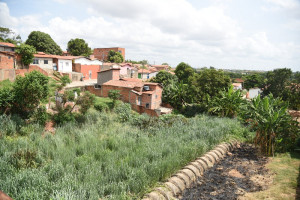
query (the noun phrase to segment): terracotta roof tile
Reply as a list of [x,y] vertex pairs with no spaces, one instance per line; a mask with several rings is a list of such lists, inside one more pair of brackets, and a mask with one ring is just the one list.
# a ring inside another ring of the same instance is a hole
[[114,80],[110,80],[110,81],[103,83],[103,85],[114,86],[119,87],[132,88],[139,87],[143,87],[144,85],[144,83],[143,82],[131,81]]
[[11,43],[1,42],[0,41],[0,46],[14,47],[15,47],[15,45]]

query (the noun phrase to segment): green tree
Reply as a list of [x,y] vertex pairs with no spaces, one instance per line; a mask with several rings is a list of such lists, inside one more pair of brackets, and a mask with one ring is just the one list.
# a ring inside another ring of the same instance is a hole
[[280,69],[276,69],[267,73],[267,76],[266,87],[263,92],[264,95],[267,95],[271,93],[275,96],[273,97],[281,97],[284,99],[282,100],[287,100],[287,95],[286,97],[287,90],[287,86],[290,85],[290,81],[291,79],[292,73],[291,69],[286,68],[282,68]]
[[240,114],[241,118],[246,122],[250,124],[252,128],[256,131],[255,144],[260,145],[261,151],[268,155],[274,154],[276,148],[280,151],[284,151],[291,150],[294,148],[297,138],[299,138],[299,126],[297,121],[293,120],[287,111],[288,104],[284,102],[279,98],[274,98],[272,94],[271,94],[261,99],[259,95],[257,98],[252,99],[250,103],[246,104],[242,110]]
[[168,103],[174,108],[180,111],[181,111],[184,106],[187,105],[188,102],[190,102],[190,97],[189,88],[188,84],[183,83],[183,81],[179,82],[176,82],[172,81],[168,86],[164,87],[164,91],[162,95],[163,101],[163,102]]
[[162,84],[164,87],[169,85],[172,82],[178,82],[178,80],[177,76],[170,73],[164,70],[160,70],[162,71],[159,71],[155,77],[151,78],[150,82],[153,82]]
[[62,50],[61,49],[55,42],[51,37],[49,34],[43,32],[37,31],[32,31],[29,35],[27,41],[26,39],[26,44],[30,45],[35,47],[37,51],[40,51],[49,54],[57,55],[61,55],[62,54]]
[[32,46],[22,43],[19,47],[18,45],[16,49],[16,53],[17,53],[21,55],[21,59],[22,63],[26,66],[33,62],[34,55],[32,55],[36,53],[36,49]]
[[195,70],[189,65],[183,62],[180,62],[182,63],[178,64],[175,70],[175,73],[179,80],[183,81],[184,83],[188,83],[189,77],[193,76],[195,74]]
[[25,77],[17,76],[17,77],[13,85],[12,93],[14,94],[14,99],[13,108],[14,112],[18,113],[26,117],[36,109],[39,105],[42,100],[46,99],[49,93],[48,78],[48,77],[37,71],[33,71],[25,75]]
[[119,52],[115,52],[117,51],[110,50],[108,54],[108,61],[114,63],[122,63],[124,59],[121,53]]
[[75,39],[71,39],[68,43],[68,51],[71,55],[76,56],[88,56],[92,54],[92,50],[91,49],[85,41],[85,40],[77,38]]
[[233,86],[232,86],[227,90],[229,91],[224,90],[220,92],[220,95],[213,98],[210,104],[210,108],[209,111],[210,113],[215,114],[221,117],[230,117],[232,118],[236,116],[240,109],[241,104],[245,101],[242,99],[242,95],[240,90],[234,91]]
[[0,27],[0,42],[4,42],[13,43],[13,44],[18,45],[22,42],[21,37],[20,35],[16,35],[13,31],[8,28],[2,27]]
[[256,87],[261,88],[264,86],[264,79],[263,75],[256,73],[254,74],[253,74],[246,76],[246,79],[244,83],[244,88],[248,89]]
[[121,95],[119,90],[110,90],[108,94],[108,96],[111,100],[112,98],[113,103],[112,101],[112,108],[114,108],[118,99],[119,99]]
[[210,69],[203,69],[203,70],[191,77],[190,78],[191,85],[191,89],[194,90],[194,100],[199,103],[209,103],[205,100],[216,96],[220,93],[219,92],[230,87],[231,84],[229,76],[225,75],[222,70]]

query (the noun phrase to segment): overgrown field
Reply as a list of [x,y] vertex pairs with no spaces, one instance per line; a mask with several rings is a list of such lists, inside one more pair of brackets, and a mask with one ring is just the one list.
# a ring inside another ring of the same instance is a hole
[[134,125],[128,122],[120,122],[118,114],[101,112],[92,110],[86,115],[83,123],[76,123],[66,124],[58,128],[55,135],[43,134],[43,129],[37,125],[26,125],[21,128],[14,122],[18,119],[13,120],[6,117],[0,116],[0,123],[1,127],[0,134],[0,189],[16,200],[67,199],[138,199],[159,181],[163,180],[192,160],[209,150],[222,141],[228,140],[233,137],[238,138],[248,135],[248,131],[241,126],[237,120],[216,118],[202,115],[187,119],[183,117],[165,117],[155,124],[147,127]]

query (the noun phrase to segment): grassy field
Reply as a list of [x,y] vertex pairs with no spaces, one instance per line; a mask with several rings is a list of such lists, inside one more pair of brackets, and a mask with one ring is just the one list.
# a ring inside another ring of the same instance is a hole
[[259,192],[253,193],[248,193],[245,199],[254,200],[266,200],[264,199],[273,200],[291,200],[300,199],[300,193],[299,187],[297,190],[297,186],[300,180],[299,176],[300,158],[300,152],[296,153],[291,153],[279,154],[273,158],[269,158],[271,159],[267,166],[274,174],[274,178],[273,182],[267,190]]
[[249,132],[241,126],[237,120],[216,118],[203,115],[188,119],[184,118],[177,118],[170,120],[166,120],[158,125],[142,129],[127,122],[121,123],[116,113],[108,113],[91,110],[85,117],[85,123],[68,124],[57,128],[55,135],[43,134],[43,128],[36,125],[27,125],[21,128],[15,123],[18,119],[13,120],[0,116],[0,123],[2,127],[0,131],[0,189],[16,200],[33,199],[62,199],[66,200],[73,199],[138,199],[159,181],[163,181],[173,173],[203,153],[211,149],[217,144],[233,137],[240,138]]

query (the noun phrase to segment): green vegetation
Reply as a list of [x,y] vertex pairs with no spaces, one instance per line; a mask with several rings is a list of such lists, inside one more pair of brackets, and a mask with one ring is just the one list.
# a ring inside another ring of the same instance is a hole
[[32,55],[36,53],[36,49],[32,46],[22,43],[19,47],[18,45],[16,49],[16,53],[17,53],[21,55],[21,60],[24,65],[27,66],[31,63],[33,62],[34,55]]
[[124,59],[121,53],[119,52],[115,52],[117,51],[110,50],[108,54],[108,61],[112,63],[122,63]]
[[49,93],[48,79],[49,78],[37,71],[34,71],[25,75],[25,77],[18,76],[15,81],[10,87],[6,86],[0,88],[0,114],[18,114],[26,118],[31,114],[37,109],[39,105],[41,100],[46,99]]
[[22,43],[21,36],[19,35],[15,35],[15,34],[11,29],[4,27],[0,27],[0,42],[4,42],[11,43],[17,45],[21,44]]
[[106,113],[92,110],[84,116],[84,123],[69,123],[57,128],[55,135],[46,133],[42,136],[43,128],[36,124],[26,125],[20,129],[21,120],[8,117],[4,115],[0,117],[1,130],[0,149],[0,188],[14,199],[97,199],[101,198],[114,199],[138,199],[159,181],[163,180],[192,160],[221,142],[233,137],[241,138],[249,132],[239,124],[237,120],[215,118],[202,115],[188,119],[171,115],[163,117],[149,126],[145,125],[155,119],[142,117],[145,118],[143,127],[134,124],[143,120],[120,122],[120,111]]
[[114,108],[118,99],[119,99],[121,95],[119,90],[110,90],[108,94],[109,97],[112,101],[112,108]]
[[33,31],[29,34],[28,38],[25,43],[34,47],[35,47],[36,50],[39,51],[49,54],[56,55],[62,55],[62,51],[61,49],[55,42],[51,37],[49,34],[39,31]]
[[77,38],[76,39],[72,39],[68,42],[68,46],[67,48],[69,53],[74,56],[88,56],[92,54],[92,50],[91,49],[85,41],[85,40]]

